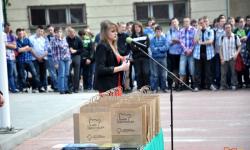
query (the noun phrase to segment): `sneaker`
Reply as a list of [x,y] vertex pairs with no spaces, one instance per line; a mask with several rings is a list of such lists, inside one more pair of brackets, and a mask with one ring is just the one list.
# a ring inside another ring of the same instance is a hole
[[132,90],[128,89],[124,91],[125,94],[132,93]]
[[9,92],[13,93],[20,93],[20,91],[16,89],[14,89]]
[[27,89],[23,89],[22,93],[28,93],[28,90]]
[[83,92],[83,87],[82,83],[80,83],[79,87]]
[[88,90],[92,90],[92,88],[88,88]]
[[162,92],[169,93],[171,92],[167,89],[166,89]]
[[209,90],[213,91],[217,91],[217,89],[212,83],[209,89]]
[[64,91],[60,91],[60,94],[65,94],[65,92]]
[[84,92],[88,92],[88,89],[84,89]]
[[73,90],[74,93],[78,93],[78,90],[76,89]]
[[59,92],[59,90],[58,89],[54,89],[53,92]]
[[197,88],[196,86],[194,89],[194,92],[198,92],[199,90],[198,86]]
[[180,83],[176,91],[178,92],[182,91],[182,85]]
[[237,87],[235,86],[231,86],[231,88],[233,91],[237,90]]
[[39,94],[40,93],[46,92],[44,88],[45,87],[41,87],[39,90]]
[[220,86],[219,90],[223,90],[224,92],[225,88],[224,86]]
[[36,89],[32,89],[32,93],[36,93]]

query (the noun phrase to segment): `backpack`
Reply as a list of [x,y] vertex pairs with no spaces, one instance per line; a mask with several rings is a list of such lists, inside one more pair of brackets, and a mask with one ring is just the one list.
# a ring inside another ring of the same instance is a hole
[[50,40],[50,35],[47,36],[47,37],[50,43],[51,38]]
[[[234,35],[235,41],[236,50],[238,50],[237,39],[237,35],[236,34]],[[222,36],[221,39],[223,43],[223,38],[226,36]]]

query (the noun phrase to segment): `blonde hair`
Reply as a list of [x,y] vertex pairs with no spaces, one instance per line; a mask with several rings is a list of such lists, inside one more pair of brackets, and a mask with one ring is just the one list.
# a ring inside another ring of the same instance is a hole
[[[101,26],[100,37],[100,41],[103,41],[107,43],[108,44],[109,44],[108,41],[108,32],[110,28],[114,28],[118,34],[118,28],[117,24],[114,23],[114,22],[107,20],[105,20],[101,22]],[[116,52],[119,56],[119,53],[117,47],[117,40],[113,40],[115,41],[112,41],[112,45],[114,48],[115,54]]]

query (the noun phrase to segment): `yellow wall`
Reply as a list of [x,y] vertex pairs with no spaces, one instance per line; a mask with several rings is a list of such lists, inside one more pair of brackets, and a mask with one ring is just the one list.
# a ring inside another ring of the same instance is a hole
[[[86,10],[87,22],[92,32],[96,34],[99,33],[100,27],[100,22],[105,19],[108,19],[117,22],[123,21],[124,22],[134,21],[134,2],[154,2],[167,1],[165,0],[71,0],[73,1],[65,0],[11,0],[11,7],[7,7],[7,12],[8,22],[10,22],[12,26],[13,31],[20,27],[21,28],[29,29],[29,22],[28,15],[27,6],[52,5],[65,4],[75,4],[86,3]],[[191,0],[191,18],[198,18],[207,15],[211,20],[216,17],[220,14],[226,14],[226,0]],[[168,23],[163,23],[165,24],[161,24],[163,28],[163,32],[166,33],[169,28]],[[30,32],[34,33],[34,29],[33,31],[28,30],[30,35]],[[76,28],[76,30],[83,29],[81,28]]]

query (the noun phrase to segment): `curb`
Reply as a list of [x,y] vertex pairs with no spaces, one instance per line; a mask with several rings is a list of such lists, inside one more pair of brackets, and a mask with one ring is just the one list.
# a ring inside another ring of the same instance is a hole
[[25,128],[18,132],[12,135],[1,141],[0,142],[0,150],[9,150],[14,148],[25,141],[30,139],[36,136],[52,127],[57,124],[62,122],[71,117],[73,117],[73,113],[77,113],[81,111],[80,110],[79,108],[83,105],[84,105],[84,102],[81,102],[77,104],[52,116],[37,123],[29,127]]

